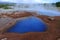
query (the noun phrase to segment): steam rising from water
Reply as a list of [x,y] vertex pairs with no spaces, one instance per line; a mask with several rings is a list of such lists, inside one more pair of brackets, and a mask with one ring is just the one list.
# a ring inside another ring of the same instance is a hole
[[29,12],[33,11],[37,12],[41,15],[54,16],[60,16],[60,8],[56,7],[55,5],[49,4],[43,5],[45,4],[15,4],[17,5],[13,6],[12,5],[13,9],[7,9],[3,10],[5,9],[0,9],[0,12],[5,12],[3,13],[7,12],[20,11],[31,11]]

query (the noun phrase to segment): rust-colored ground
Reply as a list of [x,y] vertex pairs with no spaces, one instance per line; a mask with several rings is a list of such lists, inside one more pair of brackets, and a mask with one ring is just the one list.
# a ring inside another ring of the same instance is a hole
[[1,18],[2,17],[9,17],[15,19],[23,17],[33,16],[37,17],[41,19],[47,24],[48,28],[49,29],[45,32],[34,32],[22,34],[16,33],[9,33],[5,32],[4,34],[0,34],[0,40],[6,38],[8,39],[6,40],[60,40],[57,38],[60,38],[60,16],[55,16],[54,19],[55,17],[54,21],[52,20],[53,21],[49,20],[48,16],[49,17],[50,16],[39,15],[35,13],[35,15],[33,11],[33,14],[29,12],[23,12],[17,13],[19,12],[12,14],[2,14]]

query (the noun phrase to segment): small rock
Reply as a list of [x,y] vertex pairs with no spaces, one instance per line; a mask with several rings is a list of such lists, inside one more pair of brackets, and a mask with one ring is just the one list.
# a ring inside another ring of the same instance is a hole
[[49,17],[47,18],[51,21],[54,21],[56,19],[53,17]]
[[7,40],[7,38],[2,38],[4,39],[0,39],[3,40]]

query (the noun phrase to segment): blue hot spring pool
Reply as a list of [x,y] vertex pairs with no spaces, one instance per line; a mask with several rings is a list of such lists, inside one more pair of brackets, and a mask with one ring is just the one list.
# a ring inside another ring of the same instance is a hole
[[41,19],[34,17],[28,17],[28,18],[21,20],[18,21],[14,26],[7,30],[9,31],[6,32],[9,32],[20,33],[33,32],[45,32],[47,30],[47,26]]

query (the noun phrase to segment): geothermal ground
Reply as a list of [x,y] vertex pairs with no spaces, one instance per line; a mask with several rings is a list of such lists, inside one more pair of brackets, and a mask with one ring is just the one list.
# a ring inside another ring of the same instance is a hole
[[[27,12],[23,11],[25,12],[16,12],[8,13],[4,13],[0,14],[0,40],[60,40],[60,16],[56,16],[52,17],[43,15],[40,15],[35,12]],[[6,30],[7,30],[12,26],[19,20],[21,20],[30,16],[34,16],[41,19],[47,24],[48,28],[49,29],[45,32],[31,32],[23,34],[15,33],[7,33]]]

